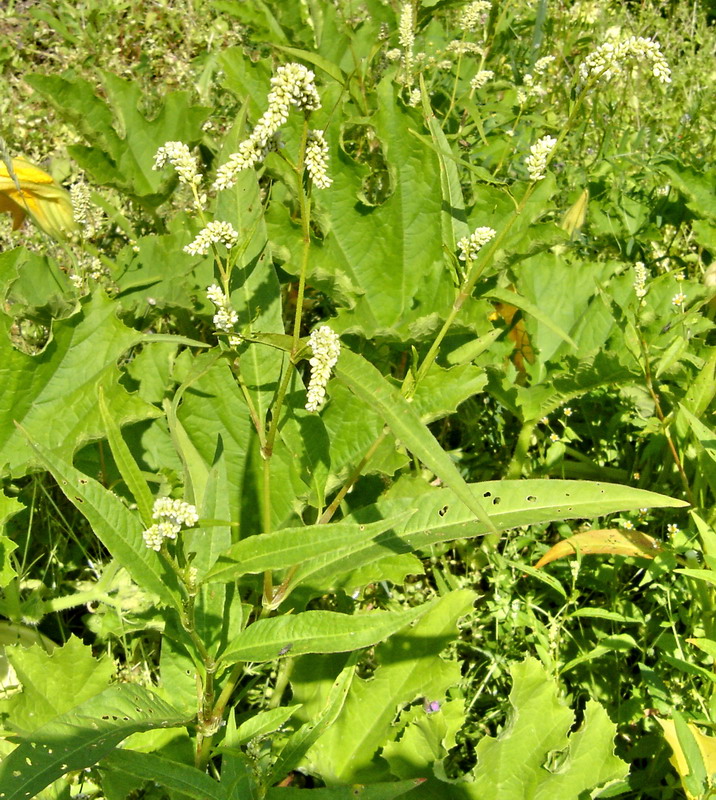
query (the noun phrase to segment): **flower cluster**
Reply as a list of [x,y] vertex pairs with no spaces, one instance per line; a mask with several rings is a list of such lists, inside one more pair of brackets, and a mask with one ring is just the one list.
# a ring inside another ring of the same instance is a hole
[[213,244],[223,243],[228,248],[234,247],[238,240],[238,233],[229,222],[222,221],[211,221],[199,233],[192,242],[184,247],[184,251],[190,255],[206,255]]
[[[213,284],[207,288],[207,297],[215,306],[216,312],[213,318],[213,322],[217,330],[223,333],[233,333],[234,327],[238,321],[238,315],[231,305],[229,299],[217,284]],[[230,340],[231,344],[238,343],[238,336],[235,343],[231,338]]]
[[476,90],[484,87],[486,83],[494,77],[494,72],[491,70],[482,70],[477,72],[475,76],[472,79],[470,83],[471,88]]
[[530,154],[525,161],[531,182],[544,179],[548,159],[558,140],[549,136],[544,136],[535,143],[530,150]]
[[328,145],[322,132],[318,130],[312,130],[308,133],[305,157],[306,167],[314,186],[320,189],[327,188],[332,184],[332,180],[327,174],[327,168],[329,153]]
[[484,48],[475,43],[458,40],[452,40],[447,46],[446,51],[458,55],[472,54],[480,57],[484,55]]
[[641,63],[650,62],[652,75],[660,82],[666,84],[671,82],[671,71],[662,53],[658,43],[649,38],[631,36],[620,41],[608,41],[599,46],[594,52],[590,53],[580,65],[579,70],[581,79],[586,83],[592,77],[598,77],[607,80],[624,74],[625,66],[632,62]]
[[309,338],[309,345],[313,354],[309,362],[311,369],[309,384],[307,391],[307,401],[305,407],[308,412],[316,412],[324,405],[326,393],[326,386],[330,377],[332,369],[337,362],[340,352],[340,343],[338,335],[328,326],[324,325],[312,332]]
[[179,177],[180,182],[192,185],[197,185],[202,181],[202,176],[198,169],[196,160],[191,154],[187,145],[179,141],[170,141],[160,147],[155,155],[153,170],[158,170],[162,168],[168,163],[174,167]]
[[458,24],[461,28],[467,31],[475,31],[480,27],[484,26],[487,20],[492,4],[489,0],[474,0],[474,2],[469,3],[461,12],[459,17]]
[[484,245],[494,238],[496,232],[493,228],[485,226],[477,228],[469,237],[463,237],[457,242],[457,246],[460,251],[459,258],[462,261],[472,260],[476,258],[479,251]]
[[158,521],[143,532],[143,537],[147,547],[156,551],[160,550],[165,539],[175,539],[183,526],[189,528],[195,526],[199,518],[194,506],[180,500],[167,497],[160,497],[154,501],[152,518]]
[[240,144],[236,153],[232,154],[226,163],[218,169],[214,187],[217,190],[227,189],[235,183],[238,173],[253,166],[263,159],[268,151],[276,147],[276,135],[281,126],[287,121],[291,105],[303,111],[313,111],[322,107],[314,81],[314,73],[303,65],[295,62],[279,66],[271,80],[271,89],[267,97],[268,107],[256,124],[249,138]]
[[640,299],[644,298],[647,293],[646,283],[648,276],[648,272],[643,262],[637,261],[634,265],[634,272],[635,276],[634,281],[634,289],[636,296]]
[[544,74],[548,69],[550,64],[556,60],[556,57],[552,55],[548,55],[541,58],[536,61],[534,65],[534,70],[535,74],[540,75]]
[[400,44],[403,49],[403,69],[408,77],[412,69],[413,55],[413,50],[415,38],[414,31],[414,14],[412,0],[406,0],[402,3],[398,29],[398,39]]

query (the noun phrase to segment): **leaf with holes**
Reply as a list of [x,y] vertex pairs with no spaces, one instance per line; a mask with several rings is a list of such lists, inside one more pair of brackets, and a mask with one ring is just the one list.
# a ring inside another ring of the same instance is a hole
[[0,763],[0,800],[27,800],[68,772],[84,769],[95,764],[104,756],[112,751],[123,739],[136,732],[185,725],[190,721],[154,694],[137,685],[121,684],[111,687],[37,729]]

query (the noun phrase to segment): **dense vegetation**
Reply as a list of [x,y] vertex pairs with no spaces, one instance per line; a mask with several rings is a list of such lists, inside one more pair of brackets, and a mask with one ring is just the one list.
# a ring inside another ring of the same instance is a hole
[[701,798],[716,792],[716,598],[716,347],[713,334],[716,234],[716,38],[707,7],[697,2],[463,2],[459,0],[161,0],[8,0],[0,11],[0,64],[6,89],[0,98],[0,349],[0,754],[0,798],[292,798],[298,790],[337,798]]

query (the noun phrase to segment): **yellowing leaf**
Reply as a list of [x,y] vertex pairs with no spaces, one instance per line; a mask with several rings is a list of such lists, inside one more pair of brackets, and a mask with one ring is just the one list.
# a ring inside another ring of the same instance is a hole
[[55,238],[60,238],[77,227],[69,194],[50,175],[21,158],[15,158],[10,162],[0,161],[0,212],[9,212],[13,219],[13,230],[18,229],[28,214],[43,231]]
[[[670,719],[661,719],[657,718],[657,722],[661,725],[666,739],[673,752],[670,761],[682,779],[689,775],[690,771],[687,760],[678,738],[674,721]],[[706,774],[710,776],[716,773],[716,737],[706,735],[701,733],[693,723],[687,723],[688,728],[694,738],[702,759]],[[697,796],[689,792],[684,784],[685,793],[690,800],[697,800]]]
[[586,531],[559,542],[555,545],[536,563],[535,567],[539,568],[557,559],[576,554],[605,554],[649,558],[653,558],[660,552],[661,546],[658,541],[647,535],[638,531],[612,528]]

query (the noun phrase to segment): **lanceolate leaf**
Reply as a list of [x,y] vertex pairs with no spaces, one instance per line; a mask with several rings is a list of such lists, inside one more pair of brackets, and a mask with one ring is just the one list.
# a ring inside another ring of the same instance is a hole
[[652,559],[662,550],[659,542],[646,534],[636,531],[614,529],[588,530],[580,533],[559,542],[540,558],[534,567],[539,568],[566,556],[597,554],[631,556]]
[[[489,530],[456,497],[452,490],[429,487],[417,484],[415,495],[383,498],[378,505],[364,509],[359,514],[362,520],[385,516],[371,525],[346,520],[333,524],[283,530],[250,538],[237,544],[219,560],[209,576],[208,580],[233,580],[245,574],[299,566],[289,583],[289,589],[306,582],[328,590],[340,575],[392,555],[411,552],[437,543],[485,535]],[[536,480],[494,481],[469,485],[472,494],[491,504],[493,511],[492,520],[499,530],[565,519],[588,518],[646,507],[683,507],[684,502],[643,490],[620,485],[583,481]]]
[[257,621],[244,630],[228,647],[222,658],[226,661],[269,661],[288,654],[294,656],[309,653],[325,653],[346,652],[369,646],[386,638],[415,620],[428,611],[432,604],[428,603],[416,608],[400,612],[378,611],[351,615],[327,611],[308,611],[293,615],[286,615]]
[[53,476],[67,497],[87,519],[93,531],[110,552],[140,586],[156,594],[165,604],[181,608],[180,595],[175,575],[162,562],[158,553],[146,547],[142,535],[143,527],[137,515],[131,512],[116,495],[57,456],[28,437],[37,459]]
[[111,687],[66,713],[59,716],[34,732],[29,740],[24,741],[0,763],[0,800],[29,800],[65,773],[86,768],[94,764],[111,751],[124,739],[133,733],[166,727],[185,725],[189,721],[157,696],[138,685],[120,684]]
[[126,750],[116,750],[103,760],[102,765],[118,770],[122,773],[144,779],[169,790],[181,793],[181,796],[198,800],[229,800],[229,793],[223,785],[213,780],[204,772],[190,766],[152,754]]
[[348,386],[354,394],[380,413],[395,435],[408,449],[438,475],[442,482],[451,488],[459,498],[488,529],[496,530],[479,499],[470,492],[469,488],[452,460],[421,421],[406,398],[384,378],[376,368],[363,358],[343,347],[336,369],[336,377]]

